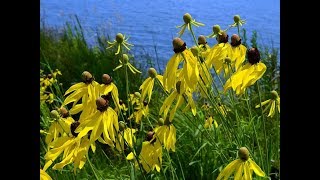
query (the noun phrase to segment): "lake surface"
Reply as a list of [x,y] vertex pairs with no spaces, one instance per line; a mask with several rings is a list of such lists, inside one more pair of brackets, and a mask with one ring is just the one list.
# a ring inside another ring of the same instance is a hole
[[[253,30],[256,30],[258,34],[258,43],[275,47],[280,49],[280,0],[225,0],[223,1],[211,0],[142,0],[138,1],[124,0],[40,0],[40,16],[45,22],[46,26],[62,28],[68,20],[70,22],[75,22],[74,16],[77,15],[84,30],[85,36],[90,45],[95,45],[96,37],[102,34],[108,35],[113,39],[118,32],[130,37],[128,42],[134,44],[131,53],[138,57],[142,53],[147,53],[152,57],[156,57],[154,47],[156,46],[160,67],[162,69],[173,54],[172,47],[172,40],[180,30],[175,27],[184,23],[182,18],[185,13],[190,13],[195,20],[205,24],[205,26],[194,29],[196,36],[211,34],[213,25],[219,24],[223,30],[233,23],[233,16],[237,14],[247,21],[243,27],[247,30],[248,44],[250,44],[250,40]],[[182,37],[189,48],[193,43],[190,33],[187,30]],[[207,39],[209,46],[216,44],[216,39]],[[238,30],[234,28],[228,31],[229,37]]]

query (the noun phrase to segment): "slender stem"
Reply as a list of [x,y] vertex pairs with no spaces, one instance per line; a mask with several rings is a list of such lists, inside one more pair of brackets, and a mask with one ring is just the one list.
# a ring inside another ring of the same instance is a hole
[[238,35],[241,39],[240,33],[240,29],[239,25],[237,25]]
[[195,37],[192,27],[192,25],[190,25],[190,31],[192,35],[194,41],[197,47],[199,47],[199,46]]
[[89,158],[88,152],[87,151],[87,156],[86,156],[90,166],[94,174],[96,179],[99,180],[101,179],[99,178],[98,177],[98,176]]
[[[267,158],[266,167],[268,171],[266,172],[269,172],[269,158],[268,147],[267,149],[268,145],[266,133],[265,119],[264,118],[262,106],[261,102],[262,102],[259,83],[257,80],[256,84],[257,84],[259,98],[260,106],[261,113],[263,124],[264,133],[265,145],[265,149],[268,151],[266,151],[267,153],[266,154]],[[276,109],[275,110],[276,112]]]

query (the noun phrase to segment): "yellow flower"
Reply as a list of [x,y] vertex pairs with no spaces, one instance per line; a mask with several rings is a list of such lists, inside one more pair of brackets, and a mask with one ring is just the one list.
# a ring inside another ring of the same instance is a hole
[[176,134],[176,129],[172,123],[167,118],[163,125],[156,127],[154,130],[157,140],[160,140],[161,144],[163,144],[165,148],[169,151],[170,149],[174,152],[175,152]]
[[218,35],[222,35],[222,31],[223,32],[220,27],[219,25],[214,25],[212,29],[213,29],[213,31],[210,35],[206,36],[209,38],[213,38],[217,36]]
[[245,57],[247,49],[244,45],[241,44],[241,40],[239,36],[237,34],[233,34],[231,37],[231,45],[233,53],[233,56],[235,60],[235,69],[238,70],[241,66],[244,61],[245,61]]
[[102,80],[103,84],[102,84],[99,92],[103,95],[110,96],[112,97],[114,104],[115,102],[116,107],[120,107],[120,103],[118,90],[117,86],[113,83],[113,80],[111,76],[107,74],[103,74],[102,76]]
[[210,47],[207,43],[206,39],[204,35],[200,35],[198,38],[198,43],[200,51],[201,56],[199,57],[203,57],[205,60],[207,56],[210,51]]
[[[81,111],[87,111],[82,113],[86,114],[86,115],[91,113],[94,112],[95,108],[95,100],[96,100],[99,93],[100,87],[99,82],[98,84],[95,80],[94,82],[94,77],[87,71],[83,71],[82,76],[83,82],[78,83],[71,86],[65,93],[65,95],[69,94],[62,104],[62,107],[65,106],[70,103],[73,102],[72,108],[69,111],[71,115],[75,114]],[[79,104],[76,103],[81,99],[83,101]],[[81,116],[80,120],[81,122],[83,118]]]
[[256,175],[263,177],[265,176],[265,174],[257,164],[250,158],[249,157],[249,153],[246,147],[241,147],[238,153],[239,157],[240,158],[235,160],[230,163],[222,170],[217,178],[217,180],[224,179],[222,180],[227,180],[232,174],[236,174],[234,176],[234,180],[243,180],[241,179],[247,180],[251,180],[252,178],[252,172],[255,172]]
[[149,68],[148,73],[149,73],[149,77],[143,82],[139,89],[142,93],[141,92],[141,96],[140,100],[143,101],[144,101],[146,96],[148,95],[148,103],[150,102],[155,79],[158,79],[162,86],[163,86],[163,77],[162,75],[158,75],[155,69],[153,68]]
[[116,107],[115,110],[119,116],[121,110],[122,112],[123,110],[123,114],[126,115],[126,112],[128,109],[125,104],[122,100],[119,100],[119,107]]
[[[261,102],[261,106],[263,106],[267,104],[268,104],[264,111],[265,111],[271,106],[268,116],[269,117],[273,117],[276,111],[276,107],[277,107],[279,114],[280,112],[280,98],[277,92],[273,90],[272,92],[271,90],[272,98],[267,100],[263,102]],[[260,107],[260,104],[259,104],[254,107],[258,108]]]
[[218,127],[218,125],[215,119],[214,120],[212,116],[210,116],[210,117],[206,119],[204,126],[204,128],[208,129],[211,128],[212,128],[212,124],[213,122],[216,129]]
[[78,138],[82,138],[83,137],[89,133],[89,131],[92,131],[90,135],[90,143],[92,143],[97,140],[102,143],[110,145],[112,147],[114,147],[114,142],[116,142],[116,134],[117,136],[119,130],[118,117],[117,113],[110,107],[109,108],[109,103],[108,99],[105,99],[101,97],[99,97],[96,101],[97,111],[82,122],[76,130],[75,132],[78,133]]
[[[213,46],[208,54],[205,62],[207,67],[210,68],[213,66],[214,66],[216,72],[219,74],[224,70],[226,75],[229,73],[230,69],[228,65],[228,64],[233,65],[235,60],[234,56],[233,58],[233,53],[231,45],[226,41],[227,42],[222,42],[217,44]],[[225,35],[224,31],[223,34]]]
[[143,169],[148,173],[153,170],[155,169],[159,172],[160,172],[162,161],[162,147],[159,141],[155,139],[154,132],[148,132],[148,134],[147,141],[144,141],[142,144],[142,148],[139,157],[139,161],[142,165]]
[[46,163],[43,169],[44,170],[51,166],[54,161],[63,153],[62,160],[61,162],[55,164],[52,168],[53,169],[61,169],[65,166],[71,163],[74,163],[74,173],[76,170],[76,168],[82,169],[84,165],[86,160],[85,156],[89,148],[90,144],[89,140],[87,136],[83,138],[78,138],[77,135],[78,135],[75,131],[75,130],[80,123],[76,121],[71,124],[70,129],[72,136],[64,136],[60,137],[55,141],[52,144],[49,151],[48,150],[45,156]]
[[40,180],[52,180],[52,179],[45,171],[40,168]]
[[118,139],[116,141],[116,148],[118,151],[122,151],[126,148],[124,147],[130,146],[128,147],[133,148],[133,145],[136,141],[136,136],[135,138],[134,134],[137,130],[136,129],[126,128],[122,131],[120,131],[118,135]]
[[231,25],[230,26],[230,27],[234,27],[238,26],[238,27],[243,25],[244,23],[245,25],[245,20],[241,19],[239,15],[235,15],[233,19],[234,19],[234,23]]
[[109,45],[110,46],[105,49],[108,49],[112,47],[117,46],[117,52],[114,54],[116,55],[120,53],[121,49],[121,45],[125,47],[128,51],[129,50],[131,49],[127,46],[133,46],[133,45],[127,42],[129,38],[126,39],[124,35],[120,33],[119,32],[116,36],[115,40],[112,42],[107,41],[107,42]]
[[185,13],[187,14],[184,14],[183,18],[184,22],[185,23],[179,26],[177,26],[177,28],[181,28],[181,29],[178,34],[179,34],[179,36],[180,38],[183,34],[186,28],[188,28],[189,31],[192,27],[192,25],[197,26],[195,27],[204,26],[204,24],[199,22],[196,22],[194,18],[193,20],[191,16],[189,13]]
[[199,72],[198,68],[197,59],[195,58],[190,50],[186,48],[186,44],[182,39],[178,38],[174,38],[173,43],[174,51],[175,53],[168,62],[163,76],[163,83],[165,90],[170,91],[175,85],[177,81],[177,74],[178,67],[180,62],[183,62],[183,66],[181,72],[182,77],[181,78],[186,81],[187,86],[192,90],[195,90],[199,77]]
[[143,116],[146,117],[148,116],[149,112],[148,102],[146,101],[142,101],[144,102],[140,102],[136,104],[138,106],[134,108],[134,110],[133,114],[131,114],[129,118],[130,120],[134,118],[136,123],[139,124],[140,124],[141,121]]
[[260,54],[257,48],[252,48],[247,53],[249,62],[243,66],[227,80],[224,86],[224,90],[225,92],[230,88],[231,88],[235,91],[237,95],[242,94],[244,93],[246,88],[252,85],[258,80],[262,77],[266,70],[266,66],[264,63],[260,62]]
[[120,65],[119,65],[114,69],[112,70],[115,71],[119,69],[124,66],[127,66],[129,69],[133,74],[140,73],[142,72],[138,70],[129,62],[129,58],[127,54],[123,54],[122,59],[123,60],[119,59]]
[[184,82],[179,81],[176,83],[176,87],[172,93],[167,97],[163,103],[163,104],[160,109],[159,114],[160,116],[163,112],[164,113],[163,118],[166,119],[170,108],[172,105],[174,100],[176,99],[177,101],[175,106],[170,112],[169,120],[172,121],[174,117],[174,115],[177,109],[185,102],[184,97],[184,95],[186,95],[188,99],[188,103],[186,107],[190,107],[192,112],[195,117],[196,113],[196,107],[192,97],[192,94],[189,88],[187,88]]
[[140,92],[135,92],[134,94],[130,94],[129,99],[130,97],[130,101],[132,105],[137,104],[137,106],[140,102],[141,96]]
[[54,110],[50,113],[54,116],[56,116],[50,126],[46,136],[45,141],[48,146],[48,149],[52,142],[53,142],[60,137],[64,135],[64,134],[69,135],[70,131],[70,127],[73,122],[75,122],[73,118],[69,116],[64,115],[63,114],[61,118],[56,110]]

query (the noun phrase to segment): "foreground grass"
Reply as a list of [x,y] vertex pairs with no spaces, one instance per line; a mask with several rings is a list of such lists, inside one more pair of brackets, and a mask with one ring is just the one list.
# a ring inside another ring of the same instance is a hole
[[[126,160],[125,155],[106,145],[98,143],[96,153],[88,152],[88,160],[82,169],[73,174],[73,165],[68,165],[62,170],[53,170],[49,168],[46,172],[54,179],[187,179],[215,179],[223,168],[230,162],[235,159],[239,148],[244,146],[248,148],[252,158],[264,171],[270,177],[274,177],[275,169],[279,170],[280,154],[279,149],[280,137],[280,119],[278,114],[271,118],[267,117],[267,113],[261,113],[261,109],[254,107],[262,101],[271,98],[270,90],[277,90],[280,94],[277,60],[278,51],[272,48],[262,47],[261,56],[268,68],[262,79],[256,84],[248,89],[248,93],[237,98],[230,90],[223,100],[225,106],[232,110],[224,118],[213,106],[215,100],[197,97],[196,102],[197,113],[194,117],[191,112],[184,112],[180,109],[177,110],[173,123],[177,130],[176,135],[176,152],[168,151],[163,148],[163,161],[160,173],[154,171],[147,174],[142,170],[133,168],[134,163]],[[51,89],[55,97],[52,103],[41,103],[40,110],[40,121],[41,129],[48,130],[52,118],[49,111],[60,107],[65,98],[63,94],[71,85],[81,81],[81,73],[86,70],[93,74],[97,82],[101,83],[101,75],[106,73],[111,76],[119,90],[119,97],[127,104],[126,81],[131,94],[137,91],[147,75],[146,70],[140,67],[142,74],[129,75],[127,81],[124,71],[112,71],[118,64],[119,56],[114,55],[115,51],[107,51],[107,37],[98,37],[99,44],[93,48],[89,48],[83,36],[80,24],[73,26],[67,24],[62,34],[58,35],[57,32],[44,28],[40,32],[40,58],[41,68],[48,73],[52,73],[54,69],[60,69],[62,75]],[[149,105],[150,111],[148,116],[143,118],[140,125],[132,124],[136,128],[141,130],[136,134],[136,144],[135,151],[140,152],[142,143],[145,139],[147,131],[152,130],[157,124],[159,117],[159,110],[168,94],[158,84],[153,91],[152,99]],[[41,134],[41,140],[40,155],[41,159],[40,166],[44,166],[44,156],[47,150],[44,140],[45,135]],[[209,114],[213,114],[218,126],[206,129],[204,123]],[[208,111],[203,108],[204,102],[208,102],[212,106]],[[121,116],[118,120],[127,121],[129,114]],[[255,37],[251,38],[251,44],[257,43]]]

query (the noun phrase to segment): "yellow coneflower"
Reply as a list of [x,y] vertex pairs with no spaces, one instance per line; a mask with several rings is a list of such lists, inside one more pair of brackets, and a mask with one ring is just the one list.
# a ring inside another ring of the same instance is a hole
[[213,127],[212,125],[213,123],[216,129],[218,126],[217,121],[214,119],[213,118],[211,115],[208,119],[207,117],[204,125],[204,128],[208,129]]
[[133,145],[136,141],[136,136],[135,138],[134,133],[138,130],[130,128],[129,128],[123,123],[125,122],[120,121],[119,124],[120,124],[120,128],[121,130],[119,131],[118,138],[116,141],[116,149],[119,151],[123,151],[127,145],[128,146],[131,148],[133,148]]
[[136,123],[139,124],[140,124],[140,123],[142,119],[142,117],[147,117],[149,113],[149,109],[148,102],[146,101],[142,101],[144,102],[139,102],[135,105],[138,105],[134,108],[134,112],[130,115],[129,120],[130,120],[134,118]]
[[85,156],[90,146],[90,143],[88,137],[78,138],[77,137],[78,134],[74,130],[81,124],[77,121],[75,121],[71,124],[70,129],[71,135],[69,136],[64,136],[60,137],[55,141],[54,141],[50,147],[51,149],[47,152],[45,156],[46,162],[44,167],[43,170],[45,170],[52,165],[55,160],[63,153],[62,160],[61,162],[55,164],[52,168],[53,169],[61,169],[65,166],[72,163],[74,164],[74,171],[76,171],[76,168],[82,169],[84,165],[86,160]]
[[142,148],[139,157],[139,161],[142,165],[143,169],[148,173],[153,170],[156,169],[159,173],[161,168],[162,162],[162,147],[159,141],[159,140],[156,139],[154,135],[154,132],[149,131],[147,137],[147,141],[144,141],[142,144]]
[[160,126],[159,126],[154,129],[155,135],[158,140],[160,140],[161,144],[163,144],[165,148],[169,151],[170,149],[174,152],[175,152],[176,134],[176,129],[172,123],[172,121],[171,123],[167,117],[165,121],[161,118],[160,117],[159,121]]
[[[84,110],[88,111],[88,113],[83,113],[85,114],[89,114],[93,112],[95,108],[95,100],[96,100],[99,93],[100,87],[99,82],[98,84],[95,80],[94,82],[94,77],[87,71],[83,71],[82,76],[83,82],[77,83],[71,86],[65,93],[65,95],[68,95],[64,101],[61,107],[65,106],[70,103],[73,102],[72,108],[70,109],[69,113],[72,115]],[[76,103],[81,99],[83,101],[79,104]],[[80,118],[81,122],[83,118]]]
[[191,110],[194,116],[196,115],[196,107],[192,97],[192,94],[190,90],[183,81],[179,81],[176,83],[176,87],[171,94],[167,97],[163,103],[163,104],[160,109],[159,114],[160,116],[163,112],[163,118],[166,119],[168,113],[170,108],[171,107],[174,100],[176,99],[177,101],[175,106],[170,112],[169,120],[172,121],[172,120],[177,109],[185,102],[184,97],[183,95],[185,94],[186,95],[188,99],[188,103],[186,107],[190,107]]
[[59,114],[56,110],[52,110],[51,113],[51,114],[53,117],[53,121],[50,126],[47,132],[47,134],[45,138],[45,141],[49,148],[52,142],[53,142],[57,139],[65,134],[68,135],[70,132],[70,126],[74,121],[74,119],[70,116],[69,116],[68,112],[65,108],[61,108],[60,111],[61,117]]
[[123,54],[122,59],[123,60],[119,59],[119,63],[121,63],[114,69],[112,70],[115,71],[121,68],[122,67],[127,66],[129,69],[133,74],[140,73],[142,72],[140,71],[133,66],[129,61],[129,58],[127,54]]
[[243,66],[227,80],[224,86],[224,90],[225,92],[230,88],[231,88],[235,91],[237,95],[242,94],[244,93],[246,88],[252,85],[258,80],[260,79],[265,72],[267,67],[264,63],[260,62],[260,54],[257,48],[252,48],[247,52],[248,62],[248,63]]
[[183,66],[181,70],[181,74],[184,81],[186,81],[187,86],[193,91],[196,87],[199,77],[199,73],[197,59],[195,58],[190,50],[186,48],[186,44],[182,39],[178,38],[174,38],[173,41],[173,45],[175,54],[174,54],[168,62],[163,76],[163,83],[165,90],[170,91],[175,85],[177,81],[177,75],[178,67],[180,62],[183,62]]
[[142,84],[139,89],[140,91],[141,89],[141,96],[140,100],[143,101],[144,101],[146,96],[148,95],[148,102],[150,102],[155,79],[158,79],[162,86],[163,84],[163,77],[162,75],[158,75],[156,70],[153,68],[149,68],[148,72],[149,76]]
[[179,26],[177,26],[177,28],[181,28],[181,29],[178,33],[180,38],[182,36],[186,28],[188,28],[189,31],[192,27],[191,26],[193,25],[197,27],[202,26],[204,26],[204,24],[196,21],[192,17],[189,13],[185,13],[183,17],[184,22],[185,23]]
[[[110,145],[112,147],[114,147],[114,143],[116,142],[116,134],[117,136],[119,130],[118,117],[117,113],[109,106],[109,101],[108,97],[104,96],[103,97],[99,97],[96,101],[96,103],[97,111],[82,122],[76,130],[77,133],[79,133],[78,138],[82,138],[83,137],[89,133],[89,131],[92,131],[90,135],[90,143],[92,143],[97,140],[98,140],[103,143]],[[103,135],[103,138],[101,138],[101,135]]]
[[140,99],[141,99],[141,95],[140,92],[135,92],[134,94],[130,94],[129,98],[132,105],[136,104],[137,105],[141,102]]
[[105,49],[107,49],[111,48],[115,46],[117,46],[117,53],[116,51],[115,55],[119,54],[121,50],[121,46],[123,46],[128,50],[130,50],[129,46],[133,46],[133,45],[127,42],[129,38],[126,39],[124,35],[120,33],[119,32],[116,36],[115,40],[112,42],[107,41],[107,42],[109,45],[110,46]]
[[[268,104],[264,111],[266,111],[270,106],[270,110],[268,116],[269,117],[273,117],[276,111],[276,107],[278,111],[280,114],[280,98],[277,92],[273,90],[272,92],[271,90],[271,95],[272,95],[271,99],[269,99],[263,102],[261,102],[261,106],[263,106],[267,104]],[[258,108],[260,107],[260,104],[259,104],[254,107]]]
[[239,15],[236,15],[232,18],[234,19],[234,23],[231,25],[230,26],[230,27],[234,27],[238,26],[238,27],[243,25],[244,23],[245,25],[245,20],[241,19]]
[[231,43],[233,54],[233,56],[235,60],[235,65],[234,63],[235,69],[236,70],[238,70],[241,66],[244,61],[245,61],[245,57],[247,49],[244,45],[241,44],[241,40],[239,36],[237,34],[233,34],[231,37]]
[[230,163],[222,170],[217,178],[217,180],[224,179],[222,180],[227,180],[232,174],[236,174],[234,176],[234,180],[243,180],[241,179],[247,180],[251,180],[252,178],[252,172],[255,172],[256,175],[263,177],[265,176],[265,174],[261,169],[249,156],[249,152],[247,148],[245,147],[241,147],[238,152],[238,154],[239,158],[235,160]]

